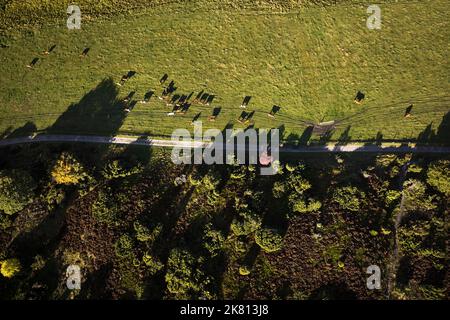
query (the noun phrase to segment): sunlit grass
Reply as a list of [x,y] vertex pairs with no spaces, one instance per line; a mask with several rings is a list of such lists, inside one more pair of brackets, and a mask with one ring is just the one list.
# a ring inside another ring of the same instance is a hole
[[[332,139],[337,139],[347,127],[351,126],[349,134],[353,140],[372,139],[380,132],[386,140],[414,138],[432,122],[435,130],[449,108],[448,24],[444,15],[449,6],[448,1],[430,1],[382,5],[383,23],[380,31],[366,29],[366,7],[362,5],[341,5],[325,7],[310,7],[272,15],[270,10],[259,11],[238,9],[214,10],[205,2],[159,7],[115,18],[83,20],[82,31],[68,31],[63,22],[26,32],[9,32],[8,48],[0,49],[0,109],[0,133],[10,127],[17,128],[32,120],[40,130],[50,127],[70,104],[76,103],[105,78],[111,77],[116,81],[130,69],[138,73],[120,88],[120,97],[124,97],[131,91],[137,91],[135,98],[142,99],[145,92],[153,88],[158,96],[163,91],[158,79],[166,72],[175,82],[180,95],[203,90],[216,96],[211,106],[192,105],[187,115],[171,117],[165,115],[172,109],[156,98],[147,104],[140,104],[128,115],[120,131],[136,134],[170,135],[174,128],[189,128],[194,115],[201,111],[205,128],[215,127],[222,129],[231,121],[238,127],[244,127],[236,121],[242,111],[239,107],[245,95],[253,96],[247,111],[255,111],[255,126],[260,128],[285,127],[285,134],[301,135],[306,126],[303,121],[318,122],[346,119],[340,122]],[[208,122],[207,117],[217,105],[223,108],[216,122]],[[362,105],[354,104],[353,99],[360,89],[367,97]],[[274,104],[282,107],[274,120],[267,116]],[[412,117],[404,119],[404,111],[410,104],[414,104]],[[25,66],[38,55],[41,59],[33,70]],[[40,53],[53,44],[58,46],[48,57]],[[87,58],[79,58],[80,53],[87,47],[91,48]]]

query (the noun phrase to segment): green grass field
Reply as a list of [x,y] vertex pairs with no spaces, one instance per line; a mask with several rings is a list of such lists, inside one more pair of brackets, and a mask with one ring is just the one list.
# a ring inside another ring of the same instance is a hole
[[[413,140],[431,124],[431,130],[438,131],[444,115],[450,111],[448,42],[450,35],[447,14],[450,4],[447,0],[401,1],[382,4],[382,30],[369,30],[366,26],[368,4],[347,2],[330,6],[300,5],[288,7],[219,5],[215,2],[199,0],[135,9],[125,14],[97,17],[93,15],[83,16],[82,30],[67,30],[64,5],[61,19],[53,18],[39,26],[10,29],[2,33],[0,53],[0,133],[15,130],[32,121],[39,131],[54,127],[52,132],[88,134],[116,133],[170,135],[175,128],[190,128],[191,119],[199,112],[205,128],[225,128],[229,122],[236,128],[246,127],[236,121],[242,111],[239,106],[245,96],[253,96],[246,111],[255,111],[253,119],[257,128],[284,128],[285,137],[295,138],[302,135],[309,123],[339,121],[331,140],[345,136],[347,140],[371,140],[381,133],[384,140]],[[114,101],[128,95],[129,91],[136,91],[135,99],[140,100],[148,90],[154,90],[157,97],[164,90],[158,81],[166,72],[177,86],[176,94],[197,94],[201,91],[216,95],[210,106],[193,104],[185,115],[166,116],[173,109],[155,97],[147,104],[139,104],[128,114],[123,113]],[[130,70],[138,72],[124,86],[116,88],[104,79],[112,78],[115,83]],[[206,121],[215,107],[222,107],[216,122]],[[366,95],[363,105],[355,104],[353,100],[358,90]],[[282,108],[273,120],[266,115],[276,104]],[[41,58],[33,69],[25,67],[35,57]],[[403,118],[409,104],[414,104],[411,117]],[[55,50],[46,57],[41,52],[55,44]],[[80,53],[89,46],[90,50],[86,58],[81,58]]]

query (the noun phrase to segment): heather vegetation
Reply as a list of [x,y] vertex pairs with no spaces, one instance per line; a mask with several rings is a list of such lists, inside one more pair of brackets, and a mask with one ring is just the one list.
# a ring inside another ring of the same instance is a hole
[[[2,299],[29,298],[74,298],[197,299],[338,299],[343,298],[376,299],[442,299],[448,286],[447,247],[448,195],[445,180],[439,177],[449,171],[449,161],[428,156],[396,155],[325,155],[291,156],[281,163],[281,168],[276,176],[260,176],[258,166],[227,165],[217,166],[174,166],[166,150],[143,147],[135,150],[133,162],[127,158],[127,147],[48,145],[3,148],[0,164],[4,188],[12,191],[1,201],[13,203],[0,209],[1,268],[0,289]],[[65,284],[65,272],[69,264],[79,265],[82,273],[82,291],[69,292]],[[382,289],[373,291],[366,289],[366,268],[374,263],[383,270]],[[118,162],[136,164],[127,167],[127,175],[105,176],[105,168]]]

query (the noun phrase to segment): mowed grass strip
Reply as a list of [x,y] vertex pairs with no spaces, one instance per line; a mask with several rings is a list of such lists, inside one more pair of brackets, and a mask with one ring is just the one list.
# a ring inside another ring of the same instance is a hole
[[[155,90],[155,95],[148,104],[138,104],[126,117],[116,133],[149,134],[168,137],[175,128],[190,128],[191,119],[200,112],[205,128],[246,127],[236,121],[242,111],[239,107],[245,96],[253,97],[246,111],[255,111],[254,124],[260,128],[283,128],[285,136],[300,137],[308,124],[335,120],[339,122],[332,139],[337,139],[346,131],[353,141],[373,139],[380,133],[385,140],[415,139],[429,124],[436,130],[449,108],[448,22],[445,17],[450,5],[445,0],[432,0],[421,2],[401,2],[382,5],[382,30],[368,30],[366,26],[366,6],[361,4],[292,9],[279,14],[266,9],[260,11],[241,9],[218,10],[206,2],[193,2],[157,7],[107,19],[89,19],[82,24],[82,30],[67,30],[64,22],[24,31],[9,31],[8,47],[0,49],[0,109],[0,132],[17,129],[31,120],[40,131],[50,127],[72,104],[76,104],[105,79],[111,78],[116,82],[130,70],[137,72],[118,92],[114,99],[124,98],[130,91],[136,91],[135,99],[140,100],[148,90]],[[163,89],[158,80],[166,73],[175,81],[176,94],[196,94],[202,91],[216,96],[210,106],[192,104],[186,115],[166,116],[172,110],[157,98]],[[79,134],[97,134],[108,117],[99,117],[98,131],[86,132],[81,124]],[[74,122],[92,121],[95,113],[83,112]],[[352,101],[359,90],[365,94],[363,105],[356,104]],[[273,120],[266,115],[276,104],[282,108]],[[222,108],[215,122],[206,121],[216,107]],[[411,118],[404,118],[404,112],[410,104],[414,105]],[[32,70],[25,66],[35,57],[41,58]],[[49,56],[40,53],[54,44],[58,45]],[[91,48],[86,58],[81,58],[80,54],[86,48]]]

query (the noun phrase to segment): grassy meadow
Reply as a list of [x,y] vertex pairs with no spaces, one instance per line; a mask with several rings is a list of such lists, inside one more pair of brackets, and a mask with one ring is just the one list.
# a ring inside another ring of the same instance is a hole
[[[240,106],[245,96],[253,97],[245,111],[254,112],[254,126],[260,128],[282,128],[285,139],[297,139],[311,124],[335,120],[338,124],[330,140],[371,140],[378,136],[385,140],[415,140],[424,129],[438,131],[443,118],[450,110],[448,41],[450,34],[447,14],[450,4],[447,0],[403,1],[380,4],[382,12],[382,30],[369,30],[366,25],[368,3],[346,1],[333,5],[307,5],[273,6],[267,5],[233,5],[233,1],[218,2],[201,0],[180,2],[133,9],[116,15],[102,16],[87,14],[83,17],[81,30],[67,30],[64,5],[61,18],[52,18],[37,25],[4,30],[0,38],[0,135],[6,136],[15,130],[20,135],[22,127],[51,132],[89,134],[149,134],[160,137],[170,135],[175,128],[190,128],[193,117],[199,114],[205,128],[247,127],[237,121],[242,110]],[[156,97],[164,90],[159,81],[164,74],[170,75],[165,85],[173,80],[177,89],[175,94],[196,95],[201,91],[215,96],[210,106],[193,103],[186,114],[168,117],[172,108]],[[116,102],[135,90],[134,100],[139,101],[150,90],[156,92],[148,104],[137,104],[130,113],[124,113]],[[122,87],[114,86],[127,71],[137,72]],[[222,108],[215,122],[206,120],[216,107]],[[354,98],[359,90],[365,94],[364,102],[356,105]],[[266,116],[275,104],[281,108],[274,118]],[[26,67],[36,56],[40,59],[32,70]],[[43,51],[53,45],[57,47],[48,55],[42,55]],[[411,117],[404,118],[405,111],[413,103]],[[79,57],[84,48],[90,48],[87,57]]]

